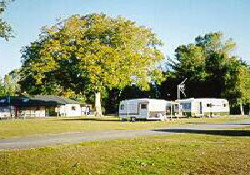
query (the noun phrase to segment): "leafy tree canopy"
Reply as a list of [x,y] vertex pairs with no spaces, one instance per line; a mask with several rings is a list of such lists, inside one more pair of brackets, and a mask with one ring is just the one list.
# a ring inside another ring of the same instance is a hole
[[0,96],[1,96],[12,95],[10,96],[18,95],[20,92],[20,84],[19,86],[18,82],[20,78],[19,76],[19,72],[17,69],[10,72],[11,73],[6,74],[3,80],[1,78],[0,81]]
[[10,2],[15,0],[0,0],[0,37],[3,38],[8,41],[10,37],[13,37],[12,33],[13,33],[11,26],[4,20],[1,16],[5,10],[7,5],[8,5],[9,1]]
[[[238,57],[233,55],[232,52],[235,48],[236,44],[230,39],[225,40],[222,33],[210,33],[203,36],[199,36],[195,38],[195,42],[191,44],[179,46],[176,50],[176,54],[175,59],[169,59],[168,65],[172,71],[172,75],[178,79],[188,78],[189,94],[193,95],[197,97],[225,97],[235,104],[240,103],[249,103],[250,98],[249,93],[250,76],[249,71],[249,67]],[[198,87],[200,90],[196,91]]]
[[123,89],[124,87],[133,83],[145,89],[149,89],[149,83],[153,81],[159,84],[164,78],[161,71],[157,68],[157,64],[165,58],[158,48],[162,43],[151,30],[145,27],[136,25],[134,22],[121,17],[112,18],[104,14],[91,14],[87,15],[74,15],[67,19],[59,22],[55,25],[51,27],[43,27],[42,32],[38,41],[34,42],[29,46],[23,49],[23,82],[27,82],[32,83],[30,87],[35,84],[40,85],[53,84],[63,91],[73,91],[77,93],[85,93],[86,91],[99,93],[111,88]]

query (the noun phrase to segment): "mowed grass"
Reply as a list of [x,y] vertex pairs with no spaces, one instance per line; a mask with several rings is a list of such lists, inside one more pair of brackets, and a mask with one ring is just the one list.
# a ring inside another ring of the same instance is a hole
[[148,121],[128,122],[130,121],[125,122],[121,122],[118,117],[104,117],[100,118],[90,117],[81,117],[77,118],[40,118],[21,120],[22,119],[16,120],[0,120],[0,139],[8,138],[13,137],[23,137],[35,135],[46,134],[51,134],[71,132],[84,132],[106,130],[112,130],[117,129],[115,130],[126,129],[149,129],[160,128],[179,125],[190,124],[224,123],[226,121],[234,121],[246,119],[250,119],[249,117],[244,118],[242,117],[232,117],[210,118],[199,118],[181,119],[169,121]]
[[[45,148],[40,148],[25,150],[4,151],[0,152],[0,174],[6,175],[27,174],[39,175],[46,174],[58,174],[73,175],[91,174],[96,175],[100,174],[115,175],[166,175],[176,175],[180,174],[185,175],[205,174],[218,175],[236,175],[247,175],[250,171],[250,128],[244,128],[246,136],[221,136],[216,132],[209,134],[177,134],[146,137],[124,140],[119,140],[95,142],[64,146],[60,146]],[[237,133],[239,129],[230,131]]]

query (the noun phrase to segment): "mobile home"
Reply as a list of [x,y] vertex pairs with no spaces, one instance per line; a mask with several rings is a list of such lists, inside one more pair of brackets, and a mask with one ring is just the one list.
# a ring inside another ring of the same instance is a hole
[[176,105],[179,105],[177,103],[163,100],[155,99],[148,99],[144,98],[146,99],[137,99],[125,100],[120,102],[119,111],[119,115],[121,119],[125,120],[130,119],[131,121],[135,121],[137,119],[156,120],[164,120],[168,117],[173,117],[175,114],[174,109]]
[[180,109],[175,109],[178,110],[184,116],[194,116],[198,117],[205,116],[213,116],[224,115],[228,115],[230,112],[229,102],[225,99],[211,98],[188,98],[190,99],[186,99],[176,100],[176,102],[180,104]]

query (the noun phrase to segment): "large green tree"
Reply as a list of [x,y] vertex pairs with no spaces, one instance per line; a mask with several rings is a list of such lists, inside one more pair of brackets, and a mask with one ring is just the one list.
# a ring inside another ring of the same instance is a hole
[[241,114],[244,115],[244,105],[245,107],[248,103],[249,109],[249,115],[250,113],[250,68],[245,64],[241,62],[234,60],[235,61],[231,61],[230,64],[229,68],[230,70],[230,74],[227,75],[226,80],[226,89],[225,94],[228,99],[235,105],[239,105]]
[[199,36],[195,38],[195,42],[191,44],[179,46],[176,50],[176,55],[174,59],[169,59],[169,65],[173,76],[181,81],[181,79],[188,78],[187,87],[187,93],[189,96],[200,97],[211,97],[226,98],[230,100],[231,104],[240,104],[240,105],[249,103],[250,98],[249,95],[249,69],[245,63],[238,57],[233,55],[232,52],[235,48],[236,44],[230,39],[224,39],[223,34],[221,33],[210,33],[203,36]]
[[0,77],[0,96],[4,96],[5,94],[5,89],[4,84],[2,79]]
[[2,17],[4,10],[5,12],[6,6],[7,6],[9,2],[13,1],[15,0],[0,0],[0,37],[6,39],[4,40],[9,40],[10,37],[13,37],[13,32],[11,27]]
[[47,84],[54,84],[60,87],[64,91],[72,91],[78,93],[83,93],[90,92],[95,93],[95,105],[97,115],[101,115],[101,93],[111,88],[121,89],[133,83],[145,89],[150,88],[149,83],[152,82],[160,83],[163,79],[162,73],[157,67],[158,63],[165,58],[158,47],[162,45],[160,41],[151,30],[143,26],[138,26],[134,22],[121,17],[112,18],[104,14],[91,14],[87,15],[74,15],[67,19],[62,21],[51,27],[44,27],[38,41],[31,44],[31,46],[25,48],[23,52],[23,82],[27,82],[25,79],[31,83],[40,86]]
[[14,96],[20,94],[20,85],[18,84],[19,78],[19,70],[16,69],[5,75],[3,81],[1,78],[0,81],[0,96],[4,96],[9,95]]

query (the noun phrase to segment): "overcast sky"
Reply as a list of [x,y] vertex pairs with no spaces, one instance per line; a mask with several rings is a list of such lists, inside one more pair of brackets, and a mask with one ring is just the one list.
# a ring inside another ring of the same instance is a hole
[[0,77],[15,68],[20,67],[20,49],[24,46],[37,39],[40,32],[40,28],[45,25],[53,25],[59,17],[65,18],[73,14],[104,13],[113,16],[121,15],[131,20],[136,21],[138,25],[144,25],[152,29],[165,44],[162,49],[166,56],[173,56],[175,48],[182,44],[187,44],[193,42],[195,37],[206,33],[219,31],[225,34],[225,38],[232,38],[237,44],[237,48],[234,53],[238,55],[250,64],[250,1],[248,0],[169,0],[18,0],[10,4],[5,14],[5,18],[13,27],[16,37],[7,42],[0,38]]

